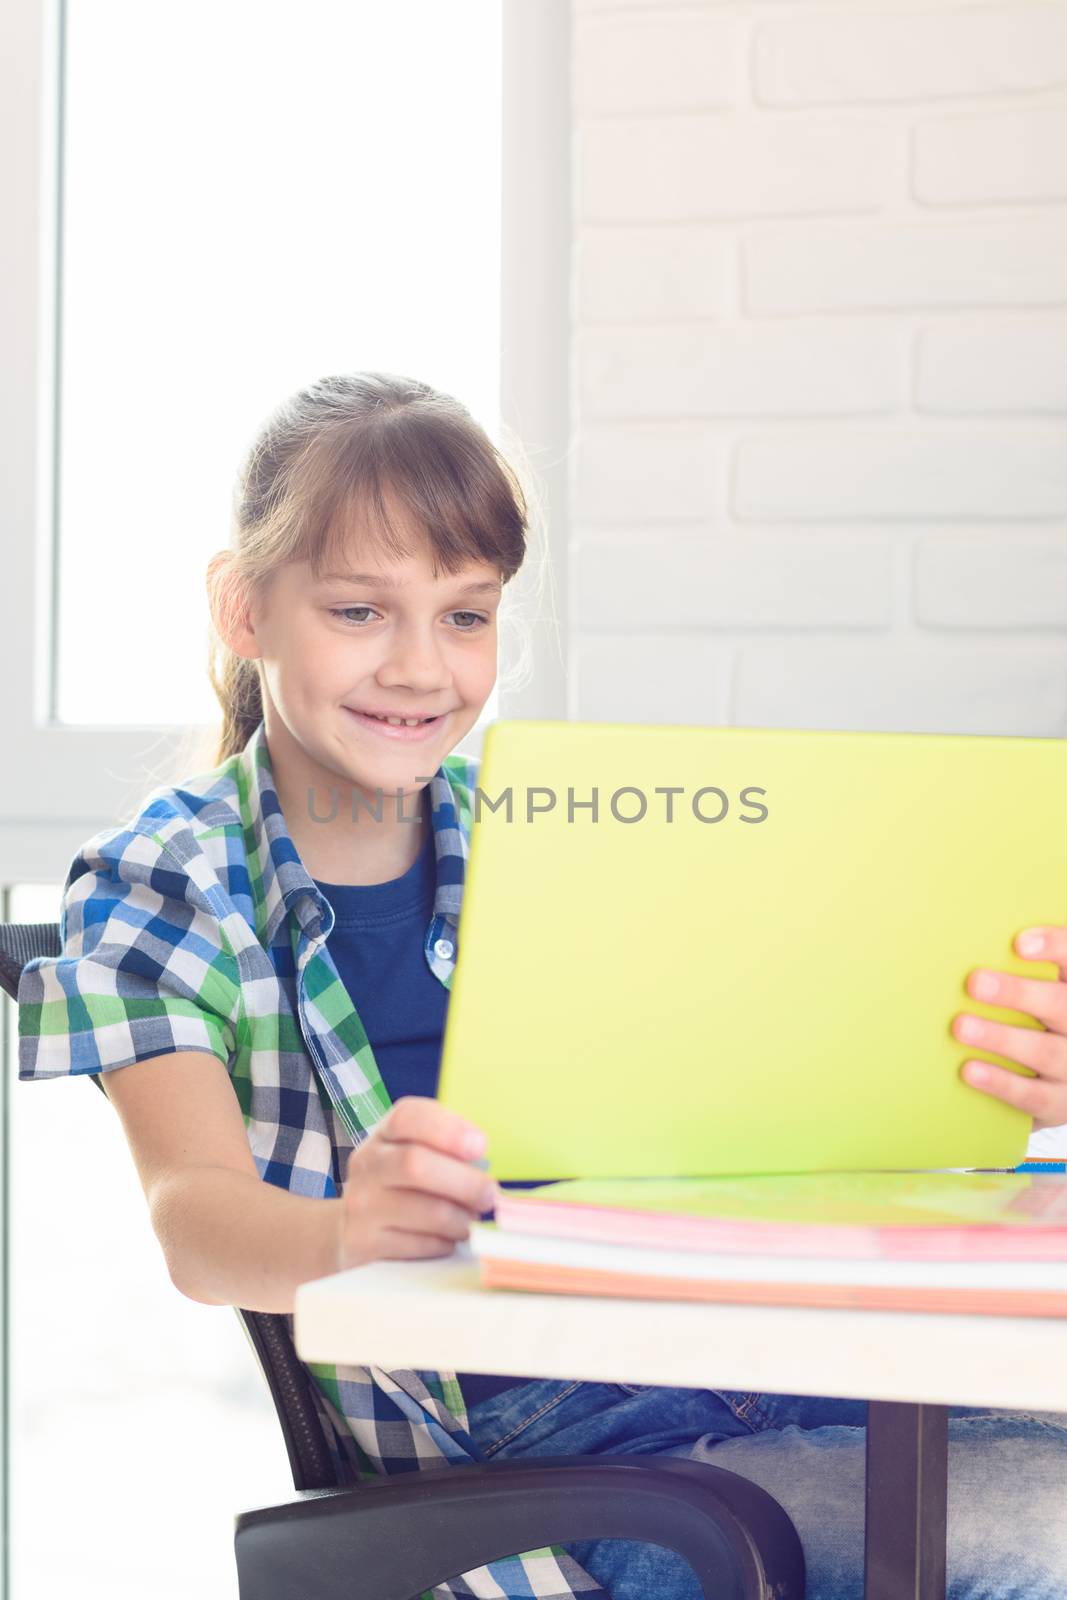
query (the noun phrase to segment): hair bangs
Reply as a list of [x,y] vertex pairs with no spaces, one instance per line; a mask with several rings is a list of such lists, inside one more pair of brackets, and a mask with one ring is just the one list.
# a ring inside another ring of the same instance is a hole
[[431,552],[435,578],[439,569],[452,577],[471,564],[487,563],[501,572],[506,582],[517,571],[525,552],[525,507],[516,506],[514,487],[486,468],[484,447],[471,439],[467,428],[453,426],[450,415],[424,402],[375,416],[371,425],[337,430],[332,437],[320,436],[294,470],[304,480],[295,497],[302,510],[295,554],[307,561],[316,577],[343,564],[357,550],[373,551],[388,560],[404,560],[415,554],[425,540]]

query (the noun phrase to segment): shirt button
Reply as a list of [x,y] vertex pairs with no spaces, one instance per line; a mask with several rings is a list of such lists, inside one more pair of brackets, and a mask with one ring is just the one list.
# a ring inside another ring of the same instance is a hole
[[448,959],[452,957],[454,949],[453,943],[446,939],[438,939],[434,945],[434,953],[439,957],[443,959]]

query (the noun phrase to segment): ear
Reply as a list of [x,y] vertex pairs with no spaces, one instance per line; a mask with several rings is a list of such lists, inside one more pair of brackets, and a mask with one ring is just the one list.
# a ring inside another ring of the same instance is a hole
[[209,561],[205,578],[212,621],[220,638],[234,653],[247,659],[257,659],[262,653],[255,635],[253,615],[253,595],[248,583],[236,572],[234,554],[230,549],[215,552]]

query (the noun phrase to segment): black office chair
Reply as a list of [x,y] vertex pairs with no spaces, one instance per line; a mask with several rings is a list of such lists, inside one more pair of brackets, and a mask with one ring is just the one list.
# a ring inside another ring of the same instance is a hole
[[[356,1483],[346,1480],[328,1443],[312,1393],[312,1380],[297,1355],[283,1315],[235,1309],[268,1384],[285,1441],[297,1496],[285,1503],[243,1511],[235,1515],[235,1548],[241,1600],[413,1600],[437,1583],[508,1555],[570,1541],[606,1538],[649,1541],[673,1549],[691,1564],[708,1600],[802,1600],[806,1584],[799,1536],[783,1507],[761,1487],[718,1467],[674,1458],[574,1455],[425,1469]],[[0,924],[0,986],[15,999],[21,970],[31,958],[61,953],[58,924]]]

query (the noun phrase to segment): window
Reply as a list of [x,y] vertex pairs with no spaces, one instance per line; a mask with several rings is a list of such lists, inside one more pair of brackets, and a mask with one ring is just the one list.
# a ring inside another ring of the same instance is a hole
[[[271,408],[300,385],[330,372],[371,367],[411,374],[457,395],[495,438],[499,427],[501,75],[500,5],[494,0],[405,0],[401,5],[308,0],[297,9],[282,0],[194,0],[146,7],[141,0],[69,0],[65,41],[59,291],[58,442],[59,637],[57,715],[65,723],[137,725],[215,721],[218,709],[207,680],[204,569],[210,553],[228,542],[232,486],[246,445]],[[131,661],[152,658],[166,670],[131,673]]]

